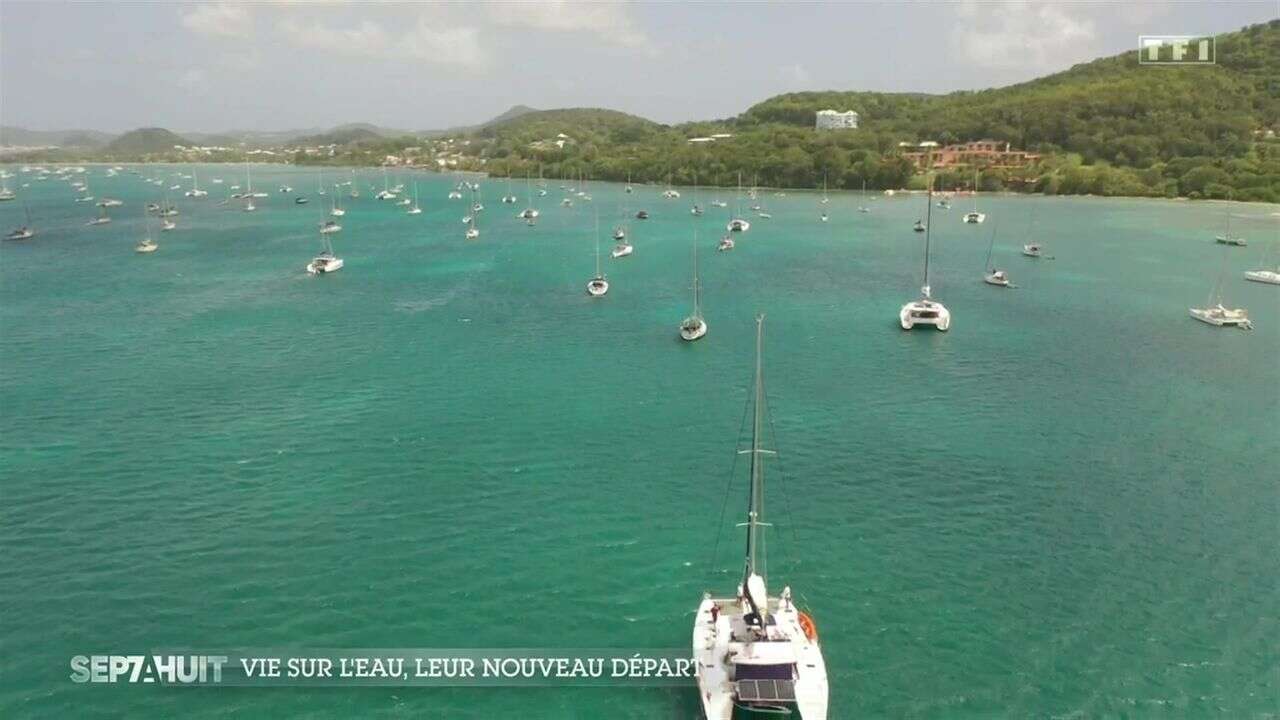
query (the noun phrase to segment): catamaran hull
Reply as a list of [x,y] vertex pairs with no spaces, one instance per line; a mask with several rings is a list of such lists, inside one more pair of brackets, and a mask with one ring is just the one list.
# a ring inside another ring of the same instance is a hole
[[1190,308],[1189,313],[1191,317],[1204,323],[1219,327],[1239,327],[1245,329],[1252,329],[1252,324],[1244,310],[1240,309],[1206,308]]
[[[797,664],[798,675],[794,682],[794,699],[784,703],[766,703],[754,707],[736,702],[735,685],[726,666],[730,652],[742,652],[743,645],[733,640],[731,628],[735,621],[723,609],[738,604],[737,600],[704,598],[697,612],[693,633],[693,656],[700,702],[707,720],[732,720],[738,707],[740,717],[766,717],[777,714],[779,707],[795,713],[803,720],[826,720],[828,712],[828,683],[824,660],[816,641],[800,643],[798,650]],[[802,632],[794,608],[787,612],[779,613],[778,622],[791,628],[794,637],[799,641]],[[713,615],[712,608],[718,604],[723,610]],[[776,598],[770,598],[770,605],[775,606]]]
[[1259,271],[1247,271],[1244,275],[1246,280],[1269,284],[1280,285],[1280,271],[1257,270]]
[[341,269],[345,263],[342,259],[335,259],[325,263],[317,263],[315,260],[308,264],[306,268],[308,273],[314,275],[321,275],[331,273]]
[[931,326],[940,331],[945,331],[949,330],[951,319],[949,311],[944,307],[937,303],[926,306],[919,302],[905,304],[900,311],[900,325],[903,330],[910,330],[919,325]]

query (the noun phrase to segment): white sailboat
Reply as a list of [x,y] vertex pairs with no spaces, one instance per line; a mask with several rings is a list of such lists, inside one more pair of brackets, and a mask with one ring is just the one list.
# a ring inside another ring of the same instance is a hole
[[599,297],[603,296],[608,292],[609,284],[601,270],[600,258],[599,223],[598,211],[597,210],[595,224],[595,261],[596,269],[594,277],[587,283],[587,291],[590,296],[595,297]]
[[144,239],[135,246],[135,252],[143,254],[147,254],[155,252],[159,247],[151,235],[150,222],[149,217],[144,208],[143,217],[144,219],[145,235]]
[[356,181],[354,170],[352,170],[351,175],[349,197],[352,199],[357,199],[360,195]]
[[[480,232],[477,226],[477,220],[478,212],[473,210],[463,221],[469,226],[465,233],[465,239],[470,240],[476,239],[480,236]],[[472,193],[473,208],[479,205],[475,198],[475,189]]]
[[677,199],[680,197],[680,193],[673,188],[671,184],[671,175],[669,172],[667,180],[667,189],[662,193],[662,197],[668,199]]
[[331,209],[329,214],[334,217],[344,217],[346,211],[340,207],[340,197],[341,193],[337,190],[339,186],[335,185],[335,192],[332,199]]
[[708,330],[708,326],[702,314],[700,284],[697,269],[697,236],[695,231],[693,241],[693,313],[681,322],[679,332],[682,339],[686,341],[695,341],[705,336]]
[[416,181],[414,183],[414,192],[413,205],[406,213],[410,215],[417,215],[422,213],[422,210],[419,205],[418,187]]
[[1275,268],[1268,266],[1267,257],[1268,252],[1273,250],[1277,242],[1273,240],[1264,251],[1260,269],[1247,271],[1243,274],[1246,280],[1263,283],[1276,285],[1280,285],[1280,258],[1277,258]]
[[928,227],[931,223],[932,193],[932,177],[930,177],[927,198],[926,228],[925,233],[924,281],[921,290],[921,297],[904,305],[899,312],[900,327],[905,330],[911,330],[917,325],[930,325],[941,331],[948,331],[951,320],[951,315],[946,307],[932,298],[929,280],[930,242],[931,232]]
[[[861,205],[858,209],[858,213],[869,213],[871,212],[870,208],[865,205]],[[862,192],[861,196],[865,203],[866,196],[866,182],[865,178],[862,182]]]
[[1008,275],[1006,271],[998,269],[993,265],[992,260],[997,228],[994,223],[986,261],[983,279],[985,283],[995,286],[1007,288],[1013,287],[1010,283]]
[[389,200],[394,199],[397,197],[395,193],[391,191],[389,184],[389,179],[387,173],[386,166],[383,167],[384,183],[384,189],[375,195],[376,199],[383,200]]
[[[1033,241],[1023,245],[1022,250],[1022,254],[1027,257],[1036,258],[1040,258],[1044,257],[1043,242]],[[1028,237],[1034,237],[1035,221],[1035,211],[1036,207],[1033,203],[1029,217],[1029,227],[1027,233]]]
[[16,193],[9,188],[7,182],[8,173],[4,173],[4,177],[0,177],[0,201],[13,201],[16,197]]
[[246,191],[242,196],[245,200],[245,204],[243,207],[243,212],[251,212],[256,211],[256,206],[252,200],[255,196],[252,190],[251,175],[249,165],[246,161],[245,165],[246,173]]
[[727,225],[728,232],[747,232],[750,228],[750,222],[742,218],[741,206],[742,200],[741,173],[738,173],[737,193],[736,204],[736,211],[734,216]]
[[5,236],[4,240],[17,241],[32,239],[36,234],[31,219],[29,208],[24,201],[24,211],[27,223],[15,229]]
[[1238,235],[1234,236],[1231,233],[1231,215],[1228,211],[1226,214],[1226,227],[1224,233],[1215,237],[1215,243],[1238,247],[1244,247],[1248,245],[1246,239]]
[[726,208],[728,203],[720,198],[720,177],[718,174],[715,181],[716,189],[711,202],[711,207],[722,208]]
[[963,217],[963,221],[968,224],[979,224],[985,221],[985,214],[978,212],[977,195],[978,197],[978,172],[975,167],[974,175],[973,194],[974,209]]
[[203,198],[207,196],[208,192],[199,188],[198,183],[198,175],[193,171],[192,176],[193,185],[190,190],[186,191],[185,196],[192,198]]
[[698,608],[691,638],[700,699],[706,720],[732,720],[738,707],[750,712],[773,714],[797,714],[803,720],[826,720],[828,705],[828,679],[815,624],[810,616],[796,607],[789,585],[778,596],[768,596],[765,573],[764,542],[764,457],[774,453],[763,448],[765,394],[762,371],[763,315],[757,319],[754,407],[750,453],[751,481],[745,525],[747,537],[746,558],[743,576],[733,597],[715,597],[706,592]]
[[1224,248],[1222,266],[1214,287],[1209,296],[1208,306],[1200,308],[1189,308],[1189,314],[1195,319],[1208,324],[1220,327],[1236,327],[1247,330],[1253,327],[1247,312],[1244,308],[1228,308],[1224,306],[1222,295],[1222,282],[1226,267],[1226,252]]
[[318,169],[317,185],[316,194],[322,196],[326,194],[324,187],[323,170],[322,168]]
[[110,223],[111,219],[108,214],[106,207],[100,207],[100,212],[98,217],[90,220],[87,224],[90,225],[102,225]]
[[525,220],[528,226],[534,226],[540,214],[535,204],[531,178],[526,175],[526,189],[527,207],[519,213],[517,217]]
[[325,232],[323,227],[320,232],[322,251],[307,264],[306,269],[307,273],[313,275],[322,275],[338,271],[344,266],[344,260],[335,254],[330,238],[330,233]]

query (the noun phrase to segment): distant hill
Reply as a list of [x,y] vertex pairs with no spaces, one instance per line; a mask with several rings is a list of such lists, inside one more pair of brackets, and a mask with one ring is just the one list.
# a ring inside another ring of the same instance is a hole
[[356,126],[349,126],[341,129],[336,128],[324,133],[297,138],[291,144],[316,146],[333,144],[342,145],[363,141],[383,139],[382,135],[368,128]]
[[665,126],[641,117],[613,110],[597,108],[565,108],[559,109],[526,112],[504,120],[490,123],[478,130],[476,134],[485,137],[525,136],[531,141],[542,139],[553,139],[562,132],[578,143],[586,141],[614,143],[632,142]]
[[[690,123],[669,128],[619,113],[589,110],[535,112],[476,131],[477,142],[463,149],[493,174],[567,176],[663,181],[670,175],[676,183],[733,184],[737,176],[774,187],[807,187],[880,188],[923,187],[925,180],[899,146],[929,140],[943,144],[989,139],[1043,155],[1039,162],[1028,167],[985,168],[979,178],[983,190],[1020,190],[1059,194],[1178,196],[1280,202],[1280,101],[1280,19],[1215,36],[1217,65],[1142,66],[1134,50],[1078,65],[1065,71],[1012,86],[939,95],[837,91],[790,93],[769,98],[726,120]],[[814,112],[826,108],[858,111],[861,122],[857,130],[821,131],[814,129]],[[975,179],[971,167],[952,167],[937,172],[939,188],[970,187]],[[536,141],[560,132],[575,140],[558,149]],[[718,134],[732,137],[689,143],[689,139]]]
[[192,145],[190,141],[164,128],[142,128],[125,133],[112,141],[105,146],[105,152],[113,156],[132,156],[168,152],[172,150],[175,145]]
[[515,105],[499,115],[481,123],[474,125],[454,127],[442,130],[436,130],[420,131],[418,134],[428,137],[434,137],[472,132],[514,119],[527,114],[540,111],[528,106],[522,105]]
[[23,146],[48,146],[94,148],[101,147],[115,137],[108,133],[90,130],[70,130],[38,131],[10,126],[0,126],[0,145]]

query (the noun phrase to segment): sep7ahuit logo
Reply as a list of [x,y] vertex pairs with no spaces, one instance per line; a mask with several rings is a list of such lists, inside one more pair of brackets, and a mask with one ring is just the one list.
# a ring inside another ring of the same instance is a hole
[[1161,65],[1211,65],[1216,63],[1216,50],[1213,36],[1161,35],[1141,35],[1139,39],[1139,63]]

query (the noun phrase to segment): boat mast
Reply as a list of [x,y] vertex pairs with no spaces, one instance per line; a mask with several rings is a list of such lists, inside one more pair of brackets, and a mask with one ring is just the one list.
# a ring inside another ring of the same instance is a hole
[[929,175],[928,182],[926,220],[925,228],[926,236],[925,252],[924,273],[924,284],[922,290],[923,294],[926,298],[930,297],[929,272],[931,224],[932,192],[933,176]]
[[700,300],[700,289],[697,268],[697,234],[695,229],[694,233],[693,252],[693,283],[694,305],[694,317],[701,319]]
[[994,245],[996,238],[997,227],[993,222],[993,229],[986,262],[986,267],[988,271],[994,270],[991,261],[993,253]]
[[[755,385],[754,411],[752,429],[751,466],[751,482],[747,523],[747,538],[746,561],[743,583],[744,594],[750,599],[751,595],[747,590],[747,582],[752,575],[763,575],[756,570],[760,565],[759,556],[763,554],[764,539],[761,528],[767,526],[763,521],[763,494],[764,472],[762,455],[769,452],[761,448],[763,417],[763,398],[762,353],[764,315],[759,315],[757,319]],[[762,614],[765,608],[756,608]]]
[[601,277],[599,241],[599,211],[597,207],[595,210],[595,253],[596,275],[597,280]]

